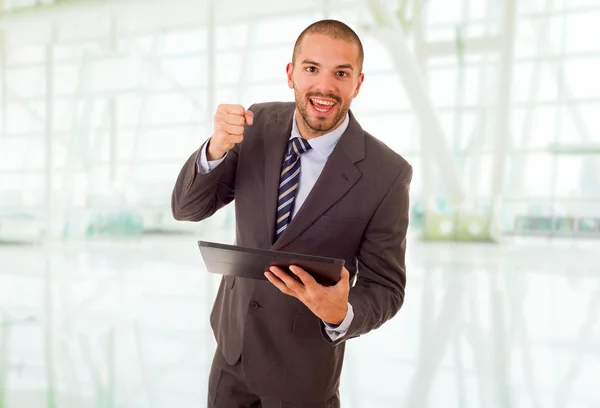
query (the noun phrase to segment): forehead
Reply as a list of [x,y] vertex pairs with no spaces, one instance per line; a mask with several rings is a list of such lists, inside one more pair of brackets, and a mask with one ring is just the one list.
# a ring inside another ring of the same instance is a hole
[[325,65],[335,66],[345,64],[351,64],[356,68],[358,64],[359,53],[359,49],[358,45],[348,40],[334,38],[328,35],[311,33],[306,35],[302,40],[299,46],[297,54],[297,60],[301,63],[305,59]]

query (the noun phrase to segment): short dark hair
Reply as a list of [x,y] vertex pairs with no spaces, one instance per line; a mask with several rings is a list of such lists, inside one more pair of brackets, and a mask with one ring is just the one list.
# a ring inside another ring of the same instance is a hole
[[303,30],[298,37],[294,46],[292,60],[292,64],[295,64],[296,56],[299,47],[304,37],[308,34],[322,34],[333,38],[350,42],[356,44],[359,50],[358,62],[359,68],[359,72],[362,72],[364,53],[362,43],[356,32],[343,22],[331,19],[325,19],[313,23]]

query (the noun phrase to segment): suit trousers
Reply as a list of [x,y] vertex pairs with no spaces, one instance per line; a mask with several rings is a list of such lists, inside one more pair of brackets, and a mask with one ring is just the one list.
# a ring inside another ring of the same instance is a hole
[[233,366],[228,364],[217,347],[214,357],[209,376],[208,393],[208,408],[340,408],[340,398],[338,392],[326,401],[283,401],[277,398],[266,396],[259,396],[250,391],[246,385],[245,374],[242,369],[241,361],[242,357]]

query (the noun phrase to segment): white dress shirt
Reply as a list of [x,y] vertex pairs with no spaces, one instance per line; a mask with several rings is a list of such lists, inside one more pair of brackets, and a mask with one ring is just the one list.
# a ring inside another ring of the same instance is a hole
[[[300,155],[301,169],[299,183],[291,216],[293,218],[306,199],[322,171],[327,160],[344,132],[348,126],[349,122],[349,116],[347,113],[345,118],[341,125],[331,132],[312,139],[308,141],[312,148],[306,152]],[[326,331],[330,338],[334,341],[346,334],[354,316],[352,306],[348,302],[348,312],[343,322],[337,327],[331,326],[324,322]],[[222,158],[211,162],[207,160],[206,152],[207,140],[202,147],[197,164],[198,172],[204,174],[211,171],[219,165],[225,158],[227,154]],[[293,123],[290,139],[297,137],[301,137],[296,120],[296,112],[294,112]]]

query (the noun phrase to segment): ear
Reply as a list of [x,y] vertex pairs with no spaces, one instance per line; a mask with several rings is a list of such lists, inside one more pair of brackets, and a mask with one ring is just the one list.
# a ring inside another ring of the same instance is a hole
[[293,67],[292,63],[288,63],[286,67],[286,71],[288,83],[288,87],[291,89],[295,88],[294,87],[293,74]]
[[354,92],[353,98],[357,98],[356,97],[358,94],[362,84],[364,80],[364,73],[361,73],[359,77],[358,83]]

